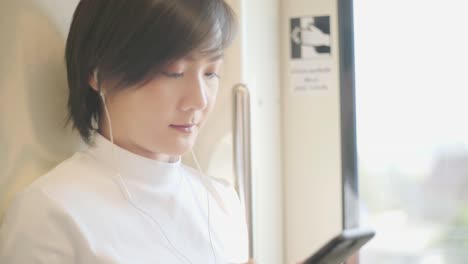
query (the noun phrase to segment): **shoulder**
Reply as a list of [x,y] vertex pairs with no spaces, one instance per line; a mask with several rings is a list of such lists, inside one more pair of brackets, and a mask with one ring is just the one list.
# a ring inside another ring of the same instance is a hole
[[[50,223],[52,219],[61,217],[62,211],[59,205],[44,191],[36,188],[28,188],[16,195],[8,207],[1,227],[8,225],[11,227],[22,225],[29,228],[39,225]],[[42,219],[44,222],[40,223]]]
[[182,165],[183,169],[187,172],[189,177],[206,186],[207,184],[211,185],[217,189],[220,190],[234,190],[234,188],[233,184],[228,181],[224,179],[215,177],[213,176],[207,175],[191,167],[186,165]]
[[101,169],[95,161],[82,152],[76,152],[75,154],[60,163],[48,172],[41,176],[25,189],[52,189],[57,187],[57,185],[62,185],[65,183],[69,183],[66,185],[72,185],[72,183],[77,183],[78,181],[82,181],[89,177],[86,175],[94,174]]
[[109,189],[108,187],[111,180],[106,177],[102,177],[105,172],[106,168],[80,152],[76,152],[73,156],[62,162],[15,195],[6,211],[0,226],[0,262],[11,263],[31,263],[33,259],[39,261],[35,263],[70,263],[78,245],[86,245],[86,235],[82,231],[84,217],[97,215],[96,208],[101,206],[100,201],[104,199],[101,194]]
[[92,199],[97,197],[98,194],[113,181],[108,177],[102,177],[111,173],[109,167],[99,163],[95,160],[82,152],[76,152],[74,155],[60,163],[54,168],[40,177],[23,190],[17,195],[25,198],[32,194],[41,193],[46,194],[49,199],[65,208],[70,208],[75,203],[83,203],[83,197]]
[[207,190],[211,195],[220,207],[227,213],[240,213],[239,210],[243,212],[243,208],[240,201],[239,196],[232,183],[224,179],[206,175],[191,167],[184,165],[184,168],[188,173],[189,178],[196,183],[196,186],[202,191]]
[[[71,220],[63,209],[56,203],[47,194],[39,189],[29,188],[17,195],[13,200],[7,210],[0,228],[0,259],[6,263],[29,263],[34,260],[44,264],[46,260],[51,261],[52,259],[69,260],[73,257],[72,236],[75,229]],[[57,263],[53,261],[51,263]]]
[[46,218],[56,216],[59,212],[64,213],[68,205],[62,202],[69,196],[83,197],[84,193],[76,194],[86,189],[80,186],[85,186],[86,178],[92,175],[90,167],[86,165],[87,160],[79,151],[72,156],[62,162],[45,174],[41,176],[15,195],[7,209],[5,217],[5,223],[10,218],[17,216],[34,216]]
[[54,186],[72,178],[74,175],[82,173],[80,171],[83,166],[79,166],[82,162],[83,158],[79,151],[75,153],[75,154],[60,163],[46,173],[42,175],[35,180],[16,196],[21,195],[21,193],[34,193],[34,190],[37,190],[47,188],[54,188]]
[[[77,223],[84,214],[92,211],[98,206],[102,206],[101,201],[108,199],[109,195],[113,195],[113,190],[118,195],[118,188],[113,188],[113,182],[109,177],[105,177],[106,171],[106,167],[99,164],[79,151],[72,156],[59,164],[51,170],[38,178],[25,188],[17,193],[9,204],[5,213],[3,223],[15,226],[24,226],[21,228],[42,228],[43,224],[47,223],[48,225],[56,221],[62,224],[66,222],[73,223]],[[26,221],[26,219],[36,219],[44,221],[42,222],[35,221],[33,222]]]

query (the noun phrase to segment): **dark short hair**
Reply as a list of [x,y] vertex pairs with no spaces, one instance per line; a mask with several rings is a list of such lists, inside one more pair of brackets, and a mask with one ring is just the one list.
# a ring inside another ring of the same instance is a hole
[[231,8],[222,0],[81,0],[74,13],[66,45],[65,56],[69,89],[68,109],[69,113],[68,121],[73,121],[73,127],[77,129],[85,142],[90,143],[93,130],[97,130],[94,122],[100,120],[102,108],[99,94],[89,86],[89,78],[97,68],[99,83],[106,83],[107,92],[114,92],[127,87],[143,84],[151,79],[160,71],[162,66],[169,62],[197,52],[201,55],[218,55],[231,43],[235,34],[235,16]]

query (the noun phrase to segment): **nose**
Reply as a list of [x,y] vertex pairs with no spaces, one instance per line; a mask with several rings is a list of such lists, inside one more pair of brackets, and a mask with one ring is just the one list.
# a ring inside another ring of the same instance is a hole
[[198,76],[193,78],[187,78],[186,88],[186,92],[184,98],[182,106],[182,111],[187,111],[202,110],[206,108],[208,104],[208,97],[207,86],[206,82],[203,77]]

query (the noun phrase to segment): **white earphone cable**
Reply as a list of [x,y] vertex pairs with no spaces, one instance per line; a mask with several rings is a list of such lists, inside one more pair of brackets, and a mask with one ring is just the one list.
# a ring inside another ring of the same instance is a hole
[[[217,259],[215,251],[213,246],[211,234],[210,221],[210,202],[208,190],[206,188],[207,205],[208,211],[207,215],[208,223],[208,230],[210,243],[214,259],[214,262],[217,263]],[[192,157],[200,173],[202,173],[202,171],[194,152],[193,149],[191,151]]]

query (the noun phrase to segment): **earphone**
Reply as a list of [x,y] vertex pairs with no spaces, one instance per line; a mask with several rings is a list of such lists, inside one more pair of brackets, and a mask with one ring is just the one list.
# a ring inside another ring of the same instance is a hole
[[[144,215],[151,219],[159,228],[166,240],[173,250],[178,254],[174,254],[186,262],[192,264],[189,258],[188,258],[179,250],[175,247],[166,234],[160,223],[150,214],[141,208],[133,201],[133,197],[120,173],[121,169],[118,169],[117,175],[117,179],[116,179],[121,191],[129,204]],[[107,106],[105,94],[102,90],[98,77],[98,71],[94,70],[94,75],[98,88],[98,92],[103,104],[104,109],[106,117],[108,121],[109,129],[109,133],[112,149],[112,157],[115,161],[115,156],[114,147],[115,149],[113,134],[111,119],[109,111]],[[206,188],[207,206],[207,224],[210,244],[215,264],[217,263],[217,259],[212,240],[210,224],[210,202],[208,190]],[[200,166],[193,150],[191,150],[192,157],[200,173],[203,174]],[[182,174],[179,166],[179,173]],[[115,163],[118,168],[118,164],[116,161]]]

